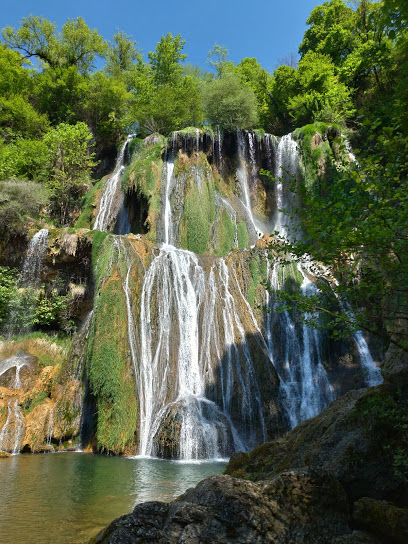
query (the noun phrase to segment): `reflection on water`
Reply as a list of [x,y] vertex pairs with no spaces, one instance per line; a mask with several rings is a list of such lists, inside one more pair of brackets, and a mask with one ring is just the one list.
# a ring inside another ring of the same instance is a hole
[[153,500],[169,501],[206,477],[221,472],[226,463],[210,463],[192,464],[141,458],[106,457],[80,453],[61,453],[57,454],[20,455],[0,460],[0,543],[5,544],[15,544],[20,541],[32,544],[78,544],[87,540],[115,518],[131,511],[137,503]]

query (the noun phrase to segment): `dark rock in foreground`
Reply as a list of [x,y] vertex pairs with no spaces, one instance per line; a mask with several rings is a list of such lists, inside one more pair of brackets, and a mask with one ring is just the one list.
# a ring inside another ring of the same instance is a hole
[[333,403],[318,416],[303,423],[278,440],[264,444],[247,454],[240,452],[232,457],[224,475],[208,478],[170,504],[155,502],[140,504],[131,513],[116,520],[90,542],[105,544],[151,543],[160,544],[186,543],[195,544],[225,543],[328,544],[383,544],[408,542],[408,436],[408,392],[389,383],[368,390],[352,391]]

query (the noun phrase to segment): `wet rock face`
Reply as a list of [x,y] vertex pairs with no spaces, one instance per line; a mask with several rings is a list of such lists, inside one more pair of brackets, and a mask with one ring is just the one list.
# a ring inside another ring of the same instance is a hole
[[[214,451],[218,451],[218,458],[230,457],[234,452],[234,442],[230,423],[227,418],[218,408],[215,404],[205,399],[190,398],[173,404],[167,409],[161,420],[160,425],[154,437],[153,444],[156,456],[171,459],[178,459],[183,456],[180,445],[189,440],[194,443],[194,451],[196,459],[208,459]],[[186,436],[182,437],[183,432]]]
[[176,501],[170,504],[154,502],[138,505],[132,513],[115,521],[91,542],[107,544],[143,543],[170,544],[184,542],[191,544],[217,543],[232,544],[292,543],[299,542],[314,544],[327,543],[334,536],[350,532],[348,521],[348,507],[345,493],[340,484],[330,476],[302,471],[286,472],[266,484],[257,484],[225,476],[215,476],[203,481],[195,488],[188,491]]

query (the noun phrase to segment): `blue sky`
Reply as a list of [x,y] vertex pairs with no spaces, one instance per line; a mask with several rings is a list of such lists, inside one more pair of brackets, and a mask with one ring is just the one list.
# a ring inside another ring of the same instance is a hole
[[238,62],[245,57],[257,57],[262,66],[270,71],[274,70],[280,58],[292,52],[296,53],[306,27],[306,20],[313,7],[322,4],[324,0],[216,0],[174,2],[159,0],[67,0],[63,1],[55,0],[8,0],[2,5],[0,26],[17,26],[22,18],[31,14],[40,15],[56,23],[60,27],[67,19],[82,16],[90,27],[95,28],[107,39],[111,39],[117,28],[133,36],[147,59],[147,52],[154,49],[161,36],[170,32],[174,35],[179,34],[187,41],[184,51],[188,54],[187,61],[205,68],[205,63],[208,51],[217,43],[224,45],[229,49],[231,61]]

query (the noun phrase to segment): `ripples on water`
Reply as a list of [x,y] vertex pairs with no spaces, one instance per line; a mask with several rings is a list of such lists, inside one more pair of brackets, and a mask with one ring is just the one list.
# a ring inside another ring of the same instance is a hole
[[137,503],[154,500],[170,501],[206,477],[224,471],[225,462],[185,463],[140,458],[106,457],[80,453],[61,453],[53,454],[19,455],[0,460],[0,540],[1,544],[15,544],[20,541],[32,544],[78,544],[87,540],[117,517],[131,511]]

